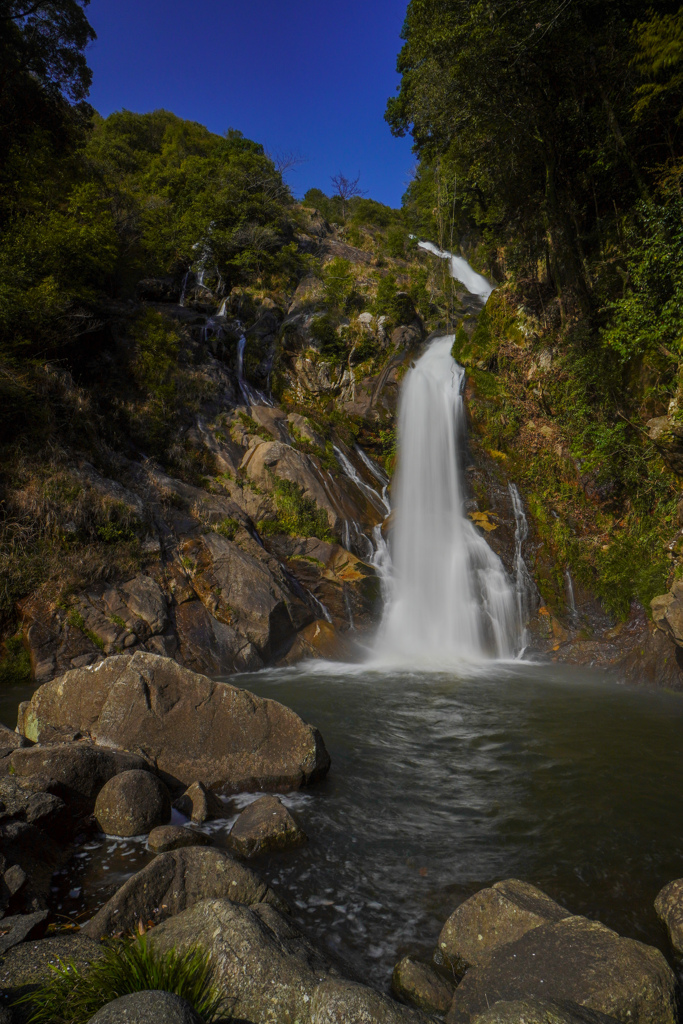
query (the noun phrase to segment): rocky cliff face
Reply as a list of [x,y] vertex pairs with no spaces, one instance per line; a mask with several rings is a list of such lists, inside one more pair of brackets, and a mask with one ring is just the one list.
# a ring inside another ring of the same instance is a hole
[[[17,612],[34,679],[42,684],[67,670],[86,666],[114,654],[146,651],[169,656],[188,668],[213,675],[246,671],[314,656],[355,658],[355,640],[377,623],[382,602],[373,535],[387,517],[388,507],[381,493],[388,478],[376,457],[380,428],[392,428],[402,368],[425,337],[420,319],[398,326],[367,312],[339,318],[333,332],[353,338],[348,354],[326,355],[315,335],[315,320],[327,315],[319,278],[305,278],[284,308],[268,295],[235,290],[223,300],[203,288],[187,294],[181,306],[170,282],[146,280],[139,287],[140,302],[134,310],[112,310],[112,329],[124,349],[129,340],[131,318],[150,308],[175,330],[191,353],[195,395],[190,422],[177,444],[199,472],[174,474],[154,459],[111,449],[97,467],[84,455],[69,453],[57,470],[64,498],[60,531],[68,530],[74,506],[116,508],[117,522],[133,523],[135,557],[131,566],[98,572],[92,582],[65,585],[58,573],[17,601]],[[356,287],[371,292],[378,276],[368,253],[337,241],[332,234],[321,242],[315,234],[302,240],[316,252],[321,265],[343,256],[356,274]],[[16,507],[27,502],[32,482],[10,496]],[[61,384],[77,404],[82,392],[67,376]]]

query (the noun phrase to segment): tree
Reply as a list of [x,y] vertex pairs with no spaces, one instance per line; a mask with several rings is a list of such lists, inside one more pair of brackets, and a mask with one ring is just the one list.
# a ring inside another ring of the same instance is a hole
[[368,194],[359,187],[360,175],[353,179],[346,178],[341,172],[331,177],[331,180],[335,188],[333,196],[340,199],[342,207],[342,214],[344,219],[346,219],[348,205],[351,200],[355,198],[360,198]]

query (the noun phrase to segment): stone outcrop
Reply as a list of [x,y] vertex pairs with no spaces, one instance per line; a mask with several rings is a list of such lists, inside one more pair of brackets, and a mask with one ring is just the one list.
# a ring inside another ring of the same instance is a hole
[[134,931],[139,920],[157,925],[207,898],[230,899],[237,903],[250,904],[265,903],[286,911],[286,905],[260,878],[241,864],[226,851],[198,846],[193,846],[160,854],[140,871],[130,878],[81,930],[82,934],[95,939]]
[[633,1024],[676,1024],[676,983],[674,974],[659,950],[634,940],[624,938],[602,924],[579,916],[572,916],[531,929],[517,940],[493,949],[479,965],[468,970],[456,990],[451,1007],[446,1017],[447,1024],[467,1024],[498,1001],[511,1001],[530,998],[569,1001]]
[[569,917],[570,913],[533,885],[516,879],[508,879],[494,884],[491,888],[481,890],[460,905],[447,920],[439,936],[437,947],[437,956],[458,974],[462,974],[467,968],[484,962],[491,951],[520,938],[534,928]]
[[677,580],[669,592],[663,595],[655,597],[651,602],[652,615],[655,625],[661,630],[678,646],[683,647],[683,580]]
[[372,989],[344,979],[330,961],[311,944],[292,923],[284,918],[274,907],[263,904],[248,906],[222,899],[206,899],[181,915],[168,920],[152,931],[150,940],[154,949],[180,951],[198,945],[211,955],[212,981],[226,996],[228,1013],[235,1019],[253,1021],[271,1020],[283,1024],[339,1024],[342,1020],[362,1024],[426,1024],[427,1019],[418,1011],[404,1007]]
[[196,781],[175,801],[174,807],[187,817],[195,824],[202,824],[206,821],[226,817],[226,807],[218,797],[204,786],[201,782]]
[[230,847],[245,858],[254,857],[269,851],[293,848],[306,842],[307,837],[292,815],[277,797],[265,796],[250,804],[238,817],[229,834]]
[[98,824],[105,834],[123,837],[129,837],[149,833],[152,828],[168,824],[171,817],[171,798],[167,788],[161,780],[148,772],[139,770],[125,771],[108,781],[98,793],[94,813]]
[[[40,687],[24,710],[20,724],[22,734],[42,743],[57,741],[63,735],[81,734],[100,746],[96,749],[84,748],[85,756],[121,759],[124,755],[98,749],[103,747],[140,751],[172,784],[191,785],[198,777],[210,788],[227,793],[261,789],[280,790],[294,789],[323,777],[331,763],[320,734],[285,706],[191,672],[171,660],[147,653],[111,657],[97,667],[74,670]],[[58,748],[45,747],[15,751],[10,758],[18,768],[32,759],[56,757]],[[92,800],[98,787],[86,782]],[[127,767],[147,767],[142,758]]]

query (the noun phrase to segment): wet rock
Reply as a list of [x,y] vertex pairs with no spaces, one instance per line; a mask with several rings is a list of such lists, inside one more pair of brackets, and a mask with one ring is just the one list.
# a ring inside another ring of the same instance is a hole
[[654,907],[659,918],[666,927],[673,948],[679,954],[683,954],[683,879],[678,879],[669,883],[661,889],[655,900]]
[[431,966],[406,956],[395,966],[392,977],[392,990],[398,998],[428,1012],[445,1013],[450,1007],[455,986]]
[[165,825],[154,828],[149,834],[147,842],[149,849],[156,853],[161,853],[192,846],[212,846],[212,839],[205,834],[182,826]]
[[202,824],[207,821],[226,817],[226,808],[221,799],[205,787],[201,782],[197,781],[190,786],[174,804],[175,808],[183,814],[190,818],[193,823]]
[[157,924],[207,898],[228,898],[238,903],[250,904],[267,903],[286,910],[286,905],[265,882],[225,851],[197,846],[193,846],[159,855],[141,870],[131,877],[81,930],[87,936],[97,939],[110,935],[131,932],[140,920]]
[[121,590],[125,603],[132,613],[148,625],[152,635],[164,633],[169,624],[166,601],[160,588],[156,582],[149,577],[143,575],[139,575],[132,580],[122,585]]
[[676,1019],[675,998],[676,983],[673,973],[659,950],[634,940],[623,938],[602,924],[579,916],[573,916],[534,928],[516,941],[492,949],[479,965],[468,970],[455,992],[452,1005],[446,1017],[447,1024],[469,1024],[471,1018],[483,1013],[495,1002],[534,999],[566,1000],[634,1024],[674,1024]]
[[243,857],[250,858],[269,851],[286,849],[298,846],[307,841],[307,836],[287,809],[276,796],[264,796],[251,804],[239,815],[232,828],[229,835],[230,846]]
[[158,990],[131,993],[112,1001],[95,1014],[87,1024],[202,1024],[202,1020],[187,1001],[174,994]]
[[[18,778],[43,777],[60,784],[56,793],[74,813],[92,813],[97,795],[104,784],[119,773],[135,769],[148,770],[149,764],[143,757],[122,751],[100,748],[87,744],[74,743],[51,746],[37,746],[27,749],[14,751],[10,757],[11,768]],[[91,671],[86,669],[75,672]],[[27,711],[30,715],[30,705]]]
[[319,618],[299,632],[292,646],[285,657],[281,660],[280,665],[293,665],[304,659],[321,659],[354,662],[359,654],[346,635],[343,634],[331,623]]
[[182,951],[197,945],[210,953],[214,984],[230,997],[226,1011],[235,1019],[253,1021],[287,1021],[302,1024],[338,1024],[342,1021],[357,1024],[420,1024],[427,1020],[419,1011],[406,1008],[369,988],[343,979],[331,962],[304,937],[298,929],[271,906],[260,904],[249,907],[223,899],[208,899],[155,928],[149,937],[154,949]]
[[459,975],[469,966],[476,966],[493,950],[507,943],[515,941],[531,930],[545,924],[571,916],[569,912],[536,887],[516,879],[507,879],[480,891],[460,905],[450,916],[444,925],[438,939],[437,949],[439,957]]
[[477,1014],[469,1024],[616,1024],[615,1018],[568,1001],[560,1003],[552,1001],[526,999],[509,1002],[503,1001],[498,1002],[481,1014]]
[[[210,789],[232,792],[266,789],[294,789],[323,777],[331,764],[319,731],[303,723],[295,713],[276,702],[191,672],[173,661],[144,652],[107,658],[99,667],[71,671],[37,689],[22,718],[22,733],[36,739],[67,732],[84,734],[102,746],[82,748],[84,760],[95,750],[100,758],[122,759],[134,757],[101,748],[112,747],[141,751],[162,773],[188,786],[200,777]],[[56,758],[57,748],[46,747],[14,752],[10,759],[24,770],[31,757]],[[141,758],[126,768],[143,768],[147,766]],[[54,775],[54,770],[46,765],[42,773]],[[93,792],[92,780],[86,781],[89,794]]]
[[171,817],[171,798],[167,788],[161,780],[148,772],[140,770],[133,770],[124,772],[110,779],[99,792],[95,806],[95,817],[104,834],[125,837],[140,835],[158,826],[167,824]]
[[28,914],[6,917],[0,920],[0,955],[6,954],[7,950],[26,940],[42,938],[47,927],[48,910],[42,910]]

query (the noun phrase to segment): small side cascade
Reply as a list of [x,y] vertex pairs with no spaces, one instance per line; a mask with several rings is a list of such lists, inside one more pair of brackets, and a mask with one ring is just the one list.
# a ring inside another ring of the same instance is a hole
[[536,589],[523,557],[523,546],[528,537],[528,524],[524,510],[523,503],[516,484],[510,482],[508,486],[516,526],[515,531],[515,551],[513,564],[515,577],[515,589],[522,649],[526,646],[527,638],[526,623],[529,619],[536,594]]
[[272,407],[273,402],[266,397],[261,391],[251,386],[246,380],[244,374],[244,357],[247,341],[244,332],[238,340],[237,351],[237,367],[238,383],[240,391],[248,408],[254,405],[262,405]]
[[565,571],[566,597],[569,621],[572,626],[576,627],[579,622],[578,610],[576,605],[573,582],[569,566],[566,566]]

